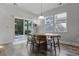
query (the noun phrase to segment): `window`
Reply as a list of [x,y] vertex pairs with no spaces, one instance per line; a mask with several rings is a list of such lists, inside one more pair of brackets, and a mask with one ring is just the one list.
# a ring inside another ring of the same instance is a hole
[[46,32],[50,32],[54,31],[54,21],[53,16],[47,16],[49,17],[45,17],[45,30]]
[[53,16],[49,16],[45,17],[45,32],[67,32],[67,13],[65,12],[63,13],[57,14]]
[[55,15],[55,31],[58,32],[67,32],[67,13],[65,11],[64,13],[58,14]]

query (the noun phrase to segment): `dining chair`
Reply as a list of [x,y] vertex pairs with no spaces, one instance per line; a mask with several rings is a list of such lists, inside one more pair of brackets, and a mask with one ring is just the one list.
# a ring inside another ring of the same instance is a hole
[[43,49],[44,47],[45,51],[47,49],[46,44],[46,36],[40,35],[33,35],[33,44],[32,44],[34,49],[35,48],[36,48],[38,52],[38,56],[39,55],[41,51],[42,52],[44,51],[40,49],[42,48]]
[[27,47],[28,45],[28,44],[32,44],[32,34],[27,34]]
[[59,41],[61,36],[54,36],[52,37],[51,37],[53,41],[52,45],[53,44],[52,46],[54,47],[55,55],[57,55],[57,47],[59,51],[60,54],[60,42]]
[[48,48],[50,46],[52,49],[53,40],[52,42],[51,36],[46,36],[47,42],[47,44]]
[[47,46],[49,47],[50,45],[52,51],[52,48],[54,48],[55,55],[57,55],[57,50],[56,49],[58,48],[60,54],[60,44],[59,40],[61,36],[47,36]]
[[35,36],[34,37],[34,43],[37,44],[35,45],[39,47],[43,45],[41,44],[46,45],[46,36],[41,35],[37,35]]

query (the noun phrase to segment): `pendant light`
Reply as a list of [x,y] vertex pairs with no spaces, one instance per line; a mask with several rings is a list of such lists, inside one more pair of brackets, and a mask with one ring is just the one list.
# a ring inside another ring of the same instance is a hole
[[41,2],[41,7],[40,5],[41,11],[40,9],[41,12],[40,17],[39,15],[37,19],[39,20],[35,20],[34,23],[38,25],[36,26],[40,26],[40,25],[43,19],[44,21],[45,17],[43,16],[42,9],[43,6]]
[[37,18],[41,20],[45,18],[44,17],[42,12],[43,8],[42,10],[43,6],[41,2],[41,15]]

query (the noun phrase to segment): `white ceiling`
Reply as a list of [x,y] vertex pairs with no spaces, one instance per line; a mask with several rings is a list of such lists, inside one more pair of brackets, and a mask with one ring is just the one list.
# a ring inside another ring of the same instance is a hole
[[[34,14],[39,15],[41,12],[41,3],[18,3],[14,5],[18,6],[17,7],[21,8],[30,12]],[[56,8],[60,6],[62,6],[57,4],[59,3],[43,3],[42,6],[42,12],[48,11],[48,10]],[[64,4],[61,5],[65,5],[66,4]]]

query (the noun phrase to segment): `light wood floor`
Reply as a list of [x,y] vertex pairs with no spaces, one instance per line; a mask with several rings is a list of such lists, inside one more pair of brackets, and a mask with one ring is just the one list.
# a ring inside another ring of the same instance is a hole
[[[39,54],[37,49],[33,49],[32,46],[29,45],[27,48],[25,43],[21,43],[23,44],[15,44],[17,45],[9,44],[5,45],[5,50],[1,51],[0,54],[2,56],[54,56],[54,50],[52,48],[52,51],[48,45],[48,49],[46,50],[43,48],[40,49],[41,53],[40,51]],[[57,56],[79,56],[79,47],[72,46],[63,44],[61,44],[61,50],[59,54],[58,49],[57,50]]]

